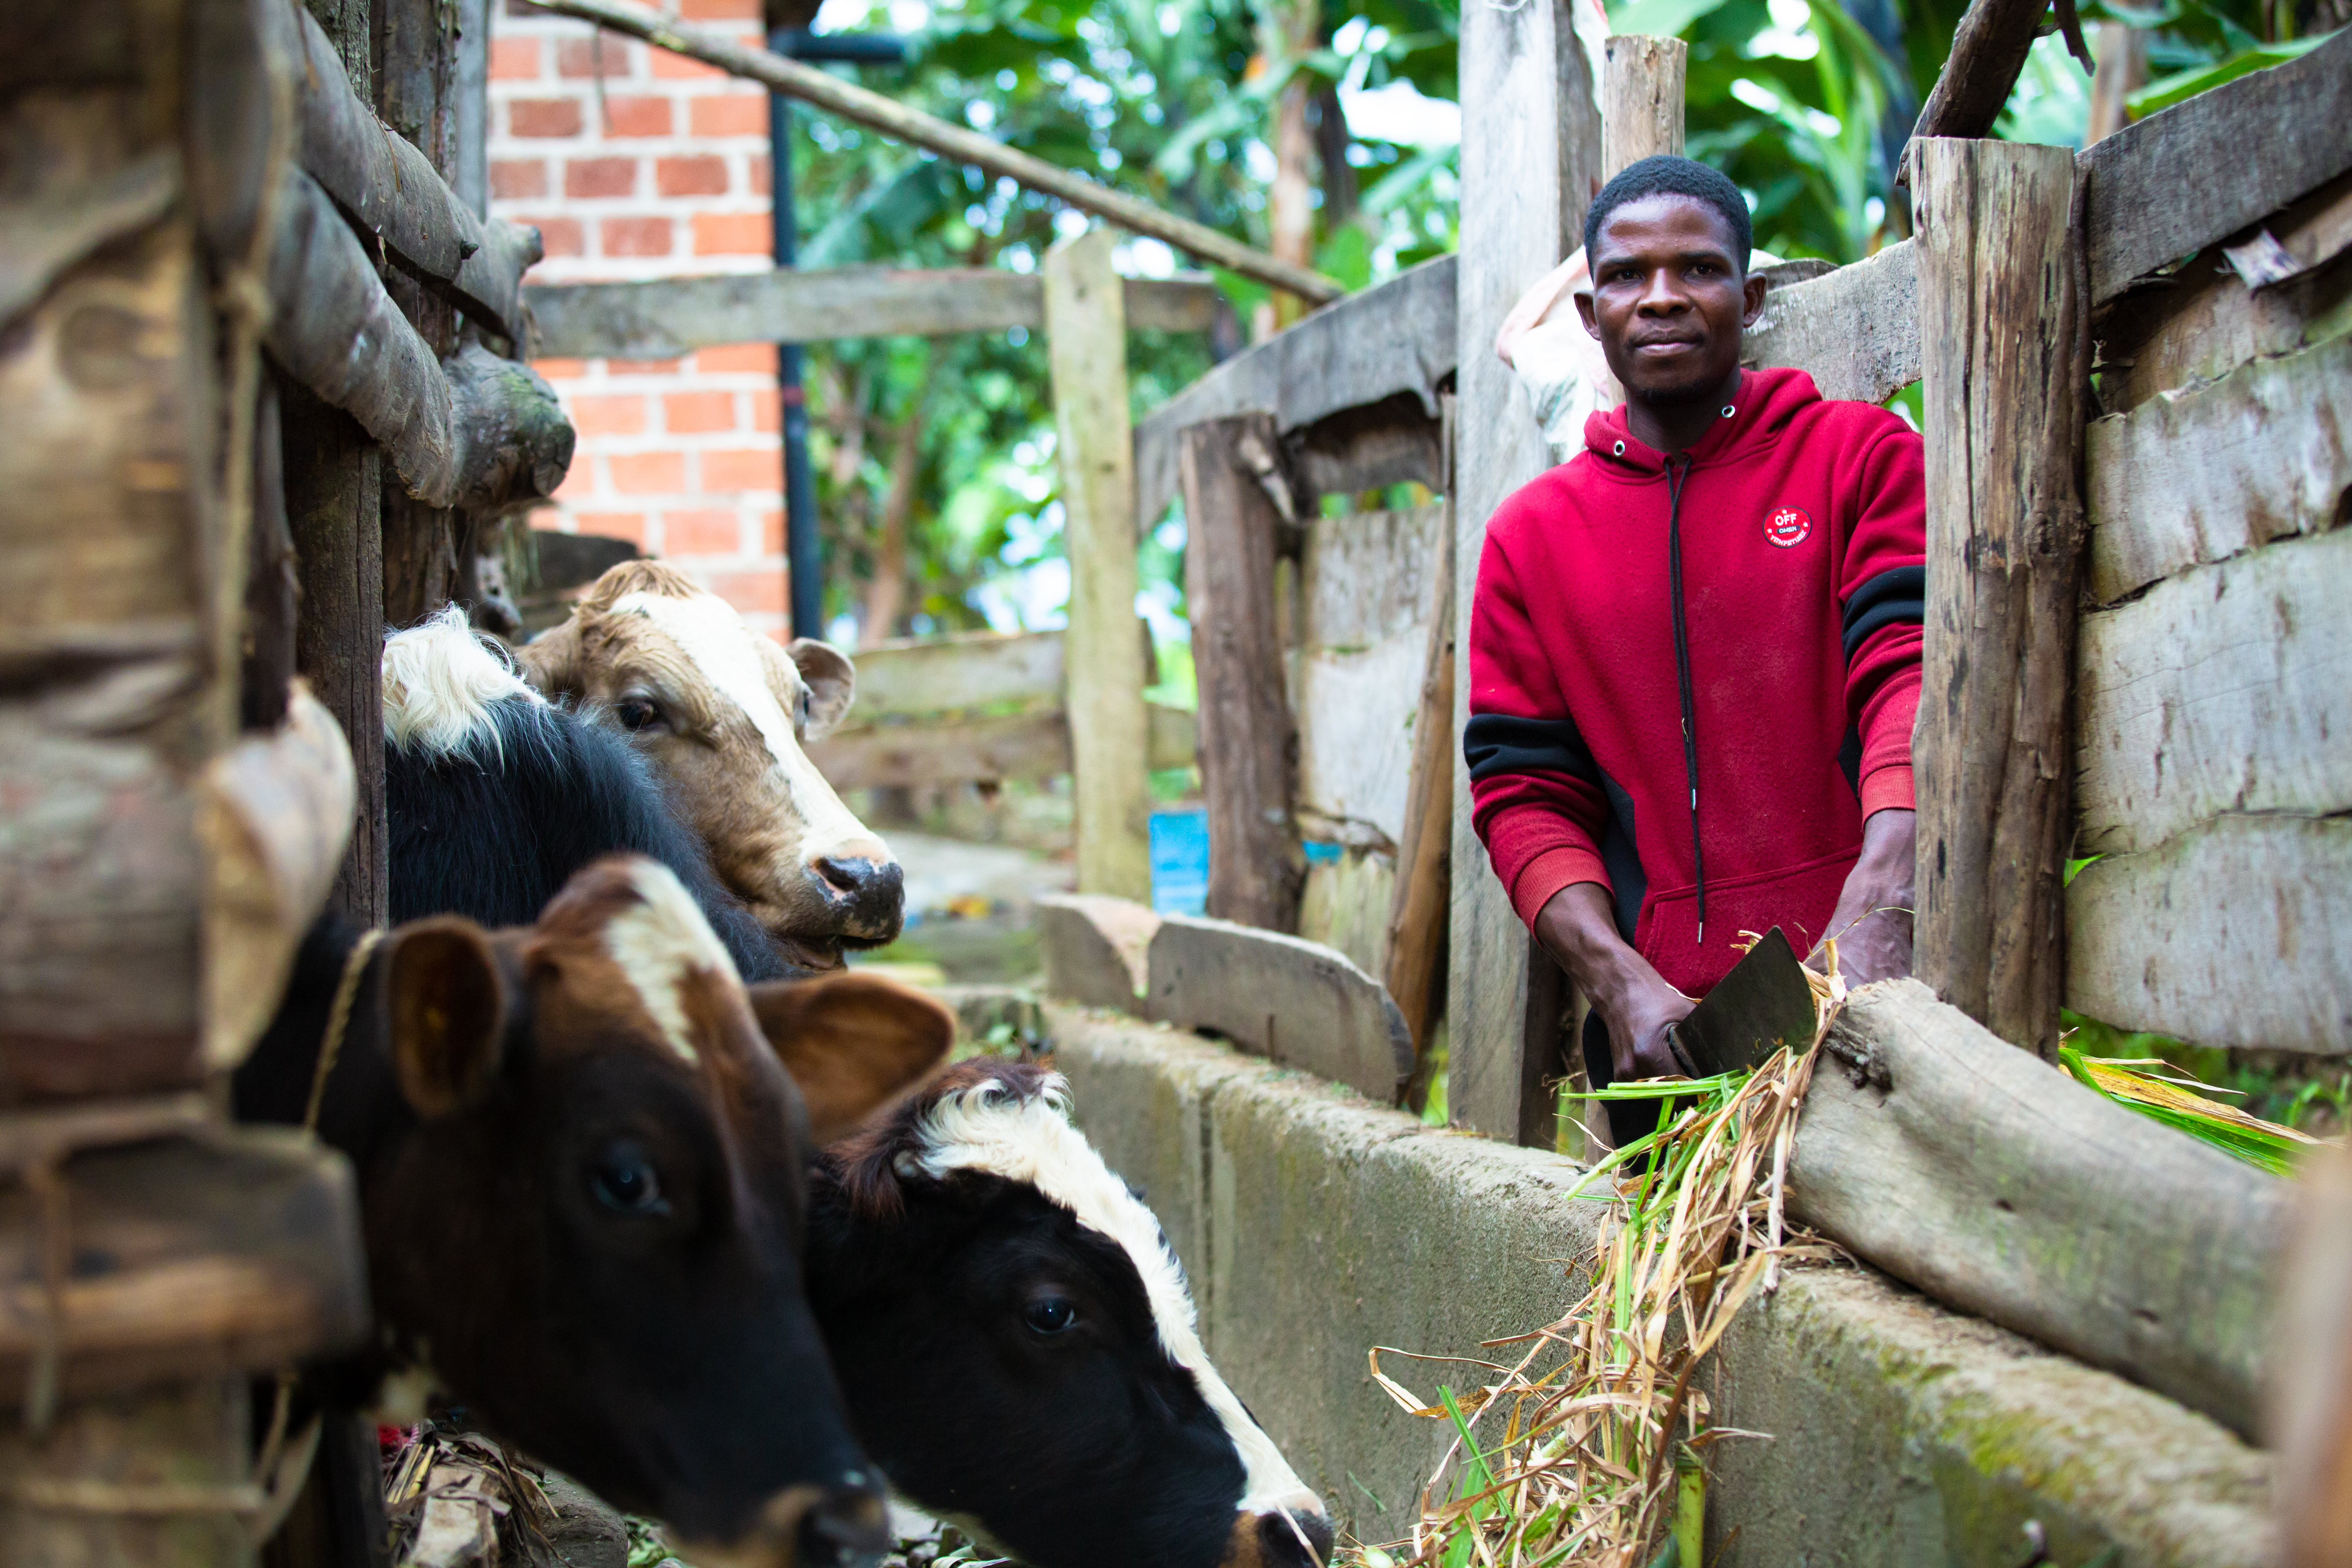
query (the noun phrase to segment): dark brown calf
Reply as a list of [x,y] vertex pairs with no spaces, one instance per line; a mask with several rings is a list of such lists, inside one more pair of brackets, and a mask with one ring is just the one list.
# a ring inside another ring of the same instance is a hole
[[952,1039],[952,1017],[920,994],[875,977],[849,973],[793,985],[788,998],[750,992],[675,876],[633,856],[601,861],[574,877],[532,927],[492,932],[449,916],[400,926],[362,963],[346,1041],[320,1076],[320,1045],[354,942],[348,931],[314,930],[278,1019],[236,1079],[238,1110],[247,1120],[300,1121],[315,1079],[326,1083],[318,1131],[356,1164],[384,1365],[422,1368],[501,1436],[626,1509],[662,1517],[698,1546],[695,1560],[785,1565],[847,1562],[880,1545],[880,1485],[858,1451],[805,1299],[800,1257],[813,1153],[930,1069]]

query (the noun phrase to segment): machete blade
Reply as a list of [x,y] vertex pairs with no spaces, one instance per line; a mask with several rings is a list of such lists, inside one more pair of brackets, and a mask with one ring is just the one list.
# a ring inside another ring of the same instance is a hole
[[1775,925],[1683,1020],[1673,1026],[1672,1040],[1699,1078],[1751,1068],[1782,1045],[1801,1053],[1811,1044],[1818,1022],[1811,988],[1800,961],[1780,928]]

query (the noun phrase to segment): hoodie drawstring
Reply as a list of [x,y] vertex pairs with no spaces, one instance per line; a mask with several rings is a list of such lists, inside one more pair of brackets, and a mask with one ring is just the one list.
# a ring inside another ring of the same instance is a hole
[[1680,454],[1664,458],[1670,491],[1669,546],[1673,628],[1676,658],[1683,740],[1689,795],[1696,896],[1697,942],[1703,946],[1706,914],[1706,885],[1698,810],[1697,765],[1693,686],[1687,634],[1679,534],[1679,500],[1682,485],[1691,468],[1691,458]]

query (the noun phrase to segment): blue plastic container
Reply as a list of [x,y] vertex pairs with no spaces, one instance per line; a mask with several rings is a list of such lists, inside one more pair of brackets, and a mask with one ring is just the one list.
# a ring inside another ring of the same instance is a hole
[[1161,914],[1204,914],[1209,863],[1209,843],[1204,807],[1192,806],[1154,810],[1150,816],[1149,831],[1153,909]]

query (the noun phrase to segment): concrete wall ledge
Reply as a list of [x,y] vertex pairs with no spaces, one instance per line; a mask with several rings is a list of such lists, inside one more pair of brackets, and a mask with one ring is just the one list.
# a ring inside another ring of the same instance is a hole
[[[1368,1378],[1368,1346],[1502,1361],[1478,1343],[1550,1322],[1577,1293],[1600,1206],[1566,1197],[1580,1173],[1569,1160],[1429,1128],[1340,1087],[1133,1017],[1047,1004],[1046,1029],[1083,1125],[1118,1171],[1144,1189],[1191,1276],[1211,1353],[1348,1531],[1371,1542],[1402,1536],[1447,1436],[1437,1424],[1407,1417]],[[2268,1458],[2200,1414],[1978,1321],[1948,1310],[1864,1268],[1792,1269],[1776,1298],[1747,1308],[1706,1374],[1721,1425],[1773,1436],[1718,1446],[1708,1536],[1725,1568],[1849,1568],[2201,1565],[2252,1568],[2276,1561]],[[1477,1368],[1396,1362],[1389,1369],[1419,1394],[1485,1381]],[[2048,1544],[2035,1559],[2030,1523]]]

